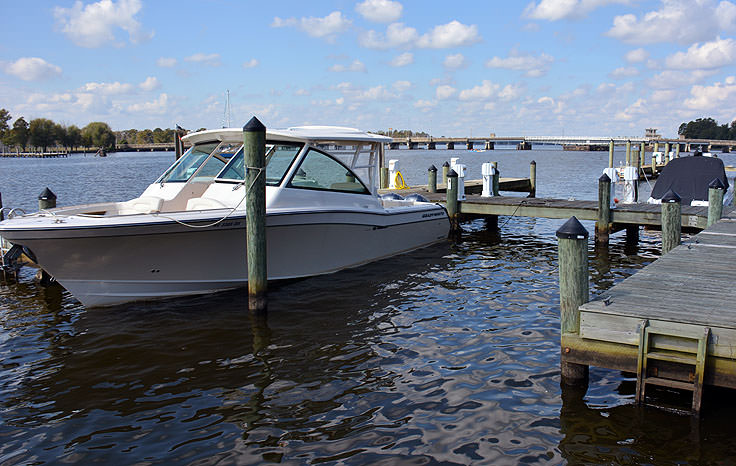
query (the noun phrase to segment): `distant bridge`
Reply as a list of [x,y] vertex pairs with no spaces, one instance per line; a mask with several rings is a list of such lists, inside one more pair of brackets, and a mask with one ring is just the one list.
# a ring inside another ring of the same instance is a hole
[[683,151],[690,151],[692,145],[696,148],[701,145],[708,150],[719,148],[728,151],[736,146],[735,140],[685,139],[674,139],[618,136],[614,137],[542,136],[523,136],[519,137],[419,137],[395,138],[387,145],[391,149],[405,148],[410,149],[425,148],[429,150],[436,149],[438,145],[450,150],[454,149],[458,146],[464,147],[469,150],[477,149],[494,150],[496,144],[509,145],[516,145],[518,150],[530,150],[534,144],[553,144],[565,146],[603,146],[608,147],[611,141],[616,145],[621,146],[629,142],[633,145],[643,143],[650,145],[657,143],[663,145],[668,143],[673,146],[679,144]]

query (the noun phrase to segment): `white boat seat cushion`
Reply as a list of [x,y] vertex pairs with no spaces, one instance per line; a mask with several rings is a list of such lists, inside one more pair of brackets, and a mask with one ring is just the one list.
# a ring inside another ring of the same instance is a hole
[[198,210],[217,209],[227,207],[222,203],[215,199],[203,197],[199,197],[187,200],[186,210]]
[[162,198],[154,196],[141,196],[141,197],[133,199],[129,201],[123,202],[120,210],[120,214],[152,213],[156,213],[160,212],[163,202]]

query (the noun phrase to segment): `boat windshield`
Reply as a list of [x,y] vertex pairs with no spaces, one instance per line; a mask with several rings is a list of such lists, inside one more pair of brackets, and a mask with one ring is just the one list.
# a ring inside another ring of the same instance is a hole
[[[266,147],[266,185],[275,186],[280,184],[294,159],[301,149],[303,145],[299,144],[279,143],[269,143]],[[241,148],[230,161],[217,177],[216,181],[233,181],[242,182],[244,179],[244,154]]]
[[218,146],[219,142],[210,142],[206,143],[196,144],[186,152],[156,181],[159,183],[182,182],[187,182],[214,149]]

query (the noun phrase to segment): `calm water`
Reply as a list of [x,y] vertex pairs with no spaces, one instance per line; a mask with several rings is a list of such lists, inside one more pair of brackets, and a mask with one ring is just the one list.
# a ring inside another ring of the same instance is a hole
[[[59,286],[44,288],[33,282],[33,269],[24,269],[19,283],[0,286],[0,464],[98,463],[117,464],[252,464],[268,462],[291,464],[520,464],[733,464],[736,460],[732,423],[736,410],[729,405],[734,393],[707,393],[705,411],[699,423],[684,415],[633,406],[635,380],[627,374],[592,367],[588,392],[559,389],[559,314],[555,231],[562,221],[501,217],[501,236],[487,233],[481,220],[463,224],[466,233],[461,243],[445,243],[346,272],[271,287],[268,319],[256,319],[249,314],[242,290],[197,298],[87,310]],[[62,205],[134,198],[172,161],[172,153],[131,153],[99,158],[76,156],[59,160],[0,159],[0,187],[5,205],[33,210],[40,190],[49,185]],[[390,151],[387,158],[399,158],[407,183],[426,183],[426,169],[458,155],[469,168],[469,178],[480,178],[480,162],[499,160],[502,176],[527,176],[530,159],[538,162],[538,197],[594,199],[607,153],[577,153],[543,149],[526,152],[502,149],[483,153],[460,151]],[[626,248],[623,235],[613,236],[610,251],[590,251],[591,293],[597,295],[659,256],[659,234],[643,231],[638,248]]]

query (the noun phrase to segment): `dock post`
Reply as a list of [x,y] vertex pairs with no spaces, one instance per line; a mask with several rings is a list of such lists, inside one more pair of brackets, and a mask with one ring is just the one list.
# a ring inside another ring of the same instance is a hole
[[459,232],[458,211],[458,175],[452,168],[447,175],[447,181],[446,200],[447,212],[450,219],[451,229],[451,235]]
[[678,143],[676,144],[675,157],[678,158],[680,157],[680,149],[681,151],[680,144]]
[[725,192],[725,187],[720,179],[714,179],[709,186],[709,202],[707,223],[707,227],[719,221],[722,216],[724,191]]
[[[589,300],[588,265],[588,250],[587,246],[588,232],[577,219],[573,216],[557,230],[556,235],[558,239],[559,284],[560,292],[560,313],[561,336],[568,334],[580,334],[580,316],[579,307]],[[566,359],[570,349],[561,347],[561,380],[564,384],[573,385],[587,383],[588,375],[588,366],[569,362]]]
[[627,246],[637,246],[639,241],[639,231],[640,225],[636,224],[630,224],[625,226],[626,232],[626,237],[625,242]]
[[445,161],[443,165],[442,166],[442,182],[446,187],[448,182],[447,179],[450,168],[449,162]]
[[494,173],[492,179],[492,188],[493,196],[499,196],[499,194],[500,173],[498,169],[498,162],[493,161],[495,162],[491,162],[492,165],[494,169]]
[[437,193],[437,168],[432,164],[428,169],[428,193]]
[[[637,177],[633,184],[634,190],[634,202],[637,203],[639,202],[639,183],[638,181],[641,177],[641,171],[643,158],[640,154],[636,159],[634,164],[636,168]],[[641,148],[643,149],[644,145],[642,144]]]
[[532,160],[530,163],[530,192],[528,197],[534,198],[536,195],[536,172],[537,166],[536,161]]
[[266,208],[265,189],[266,183],[265,164],[265,153],[266,127],[254,116],[243,128],[246,174],[245,178],[248,191],[246,197],[247,268],[248,274],[248,301],[249,309],[254,312],[265,312],[267,308],[267,255],[266,232]]
[[662,255],[666,254],[681,243],[681,198],[674,191],[670,190],[662,197],[661,210],[662,242]]
[[4,219],[4,215],[2,199],[2,195],[0,192],[0,221],[3,221]]
[[389,171],[388,167],[381,167],[380,170],[380,188],[383,189],[387,189],[389,186]]
[[610,218],[611,220],[611,178],[605,173],[599,178],[598,201],[598,219],[595,225],[595,240],[596,244],[604,245],[608,245],[611,226]]
[[44,210],[48,209],[55,208],[57,203],[57,196],[47,187],[38,195],[38,202],[39,210]]
[[646,152],[645,143],[641,143],[640,147],[639,156],[639,166],[642,167],[645,165],[645,154]]
[[668,163],[670,157],[669,152],[670,154],[670,143],[668,142],[669,143],[665,143],[665,150],[664,154],[663,161],[665,165]]
[[614,142],[612,138],[609,142],[609,155],[608,166],[609,168],[613,168],[614,160]]
[[631,165],[630,161],[631,153],[631,141],[627,140],[626,145],[625,158],[625,162],[626,167]]

